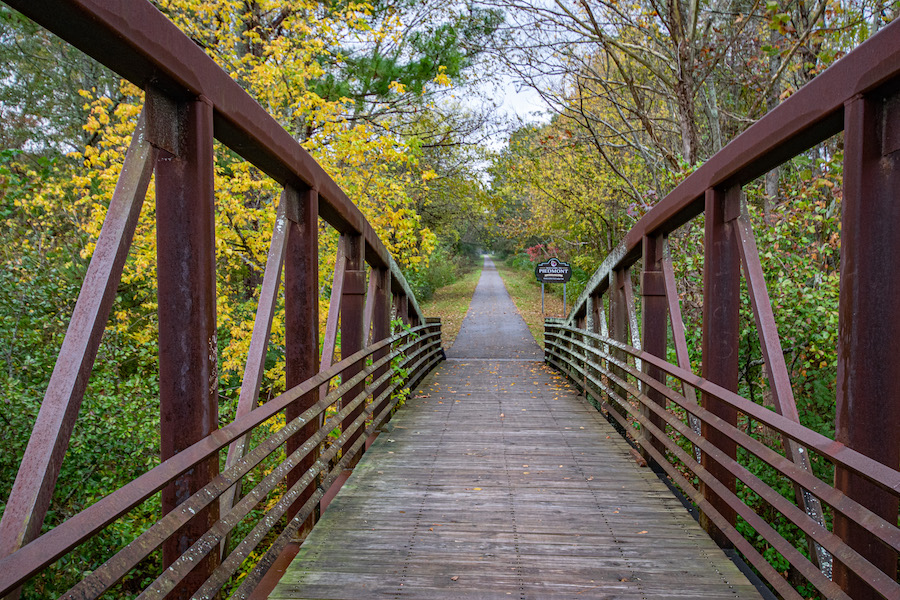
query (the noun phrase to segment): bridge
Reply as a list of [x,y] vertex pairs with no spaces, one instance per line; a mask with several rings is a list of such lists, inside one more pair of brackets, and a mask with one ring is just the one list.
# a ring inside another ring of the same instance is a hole
[[[900,77],[900,23],[888,26],[769,113],[699,168],[642,218],[600,266],[567,318],[546,320],[544,349],[533,344],[488,263],[458,340],[445,356],[439,323],[424,316],[399,269],[358,208],[286,131],[150,3],[88,0],[13,1],[7,3],[146,91],[146,101],[22,464],[0,522],[0,597],[16,598],[55,563],[146,499],[161,495],[162,516],[135,540],[109,550],[108,560],[85,574],[63,598],[125,597],[117,582],[157,551],[165,567],[137,593],[139,598],[465,598],[756,597],[899,598],[900,384],[900,220],[897,112]],[[742,185],[840,131],[844,137],[842,247],[835,440],[801,426],[752,230],[742,199]],[[162,463],[49,531],[41,531],[152,173],[156,177]],[[212,150],[217,139],[283,186],[235,421],[219,428],[217,415]],[[692,372],[666,236],[701,214],[704,218],[703,345],[700,373]],[[770,410],[738,395],[738,319],[743,272],[776,407]],[[285,302],[286,392],[258,406],[257,397],[278,294]],[[330,307],[320,356],[318,300],[318,217],[341,233]],[[787,495],[769,486],[747,467],[751,455],[789,482]],[[774,568],[753,543],[761,540],[790,565],[799,578]],[[768,445],[746,433],[749,420],[775,433]],[[835,465],[834,481],[823,481],[809,468],[814,461]],[[773,509],[759,515],[742,500],[752,492]],[[258,478],[247,476],[283,450],[284,458]],[[787,540],[776,526],[793,523],[805,539]],[[332,363],[339,335],[342,359]]]

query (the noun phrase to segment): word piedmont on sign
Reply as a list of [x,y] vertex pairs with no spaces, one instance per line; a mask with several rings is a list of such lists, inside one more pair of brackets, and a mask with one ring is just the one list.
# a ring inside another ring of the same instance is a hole
[[535,268],[535,274],[538,282],[543,283],[565,283],[570,280],[572,273],[570,265],[556,258],[552,258],[547,261],[537,264]]

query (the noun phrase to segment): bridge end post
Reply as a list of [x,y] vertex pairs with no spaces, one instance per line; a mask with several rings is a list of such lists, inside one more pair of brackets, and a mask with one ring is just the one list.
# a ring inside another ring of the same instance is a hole
[[[319,370],[319,336],[318,193],[310,188],[299,192],[291,189],[286,195],[288,224],[284,276],[285,314],[285,388],[291,389],[317,374]],[[312,420],[286,441],[286,454],[290,455],[302,446],[322,425],[321,415]],[[315,388],[285,409],[286,422],[290,422],[319,401],[319,388]],[[307,455],[287,476],[287,485],[291,488],[318,459],[318,450]],[[297,500],[287,513],[292,519],[316,489],[312,484]],[[296,534],[302,538],[306,536],[318,518],[318,506]]]
[[[841,237],[841,277],[839,307],[836,419],[836,440],[894,469],[900,468],[900,439],[895,432],[900,419],[900,313],[900,173],[900,132],[894,124],[900,114],[900,96],[895,95],[886,99],[857,96],[845,104],[844,192]],[[898,498],[864,478],[838,466],[835,471],[835,487],[890,523],[898,523]],[[897,577],[897,552],[880,542],[863,527],[835,511],[834,532],[873,564],[890,576]],[[881,598],[878,594],[851,570],[835,559],[834,580],[856,598]]]
[[[667,301],[662,266],[664,240],[662,235],[649,235],[643,237],[643,266],[641,276],[641,290],[642,346],[643,350],[662,359],[666,359],[668,330],[667,315]],[[644,370],[649,376],[665,385],[667,376],[661,369],[644,362]],[[667,405],[664,395],[644,384],[643,391],[652,401],[663,408]],[[642,431],[643,443],[650,445],[665,457],[665,447],[661,440],[656,439]],[[642,405],[642,413],[660,430],[665,431],[666,427],[663,419]],[[653,459],[647,451],[642,449],[642,454],[649,465],[654,463]]]
[[[213,107],[209,101],[201,97],[178,105],[175,117],[179,131],[177,155],[161,150],[156,167],[160,414],[160,451],[163,462],[212,433],[218,426],[218,394],[216,302],[215,221],[213,135]],[[219,457],[214,454],[162,490],[162,513],[166,515],[219,474]],[[163,567],[174,562],[214,525],[219,516],[218,503],[202,511],[163,544]],[[218,564],[218,552],[210,552],[167,598],[187,598],[202,585]]]
[[[702,377],[731,391],[738,392],[740,279],[741,265],[734,221],[740,214],[740,185],[723,189],[707,189],[705,196],[705,233],[702,326]],[[701,426],[701,435],[731,458],[736,460],[737,450],[735,442],[704,422]],[[702,406],[732,425],[737,425],[737,412],[734,407],[707,394],[702,394]],[[736,478],[727,470],[703,452],[701,459],[701,465],[734,494],[736,488]],[[726,502],[701,482],[701,492],[714,508],[733,526],[736,522],[736,512]],[[730,542],[723,532],[701,512],[700,523],[720,547],[731,547]]]
[[[366,336],[363,331],[364,304],[367,290],[364,253],[365,245],[363,237],[356,233],[341,233],[339,244],[343,244],[346,263],[340,308],[341,354],[342,359],[360,351],[364,346]],[[349,414],[342,422],[343,431],[347,431],[351,425],[362,413],[366,403],[362,403]],[[350,402],[366,388],[364,382],[355,386],[343,396],[342,404]],[[345,370],[341,380],[351,379],[364,368],[361,361]],[[360,430],[347,439],[345,448],[351,448],[361,434]],[[359,454],[351,460],[349,468],[355,466],[359,459]]]

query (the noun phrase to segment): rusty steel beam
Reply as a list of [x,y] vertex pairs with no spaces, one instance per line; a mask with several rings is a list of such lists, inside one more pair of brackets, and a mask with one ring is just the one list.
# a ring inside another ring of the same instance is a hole
[[[372,304],[371,329],[371,340],[373,344],[391,336],[390,272],[385,269],[379,269],[373,268],[370,273],[370,277],[375,283],[374,295]],[[386,365],[375,372],[375,377],[380,378],[390,369],[390,365]],[[389,349],[384,349],[373,354],[373,361],[381,358],[387,353]],[[372,414],[379,415],[391,398],[383,400],[382,406],[377,407]],[[385,385],[376,389],[374,396],[379,397],[387,387],[386,383]]]
[[148,140],[146,114],[142,113],[133,136],[72,316],[31,436],[0,522],[0,559],[10,554],[39,535],[53,492],[115,296],[158,153]]
[[[628,335],[628,315],[627,300],[625,292],[626,281],[630,281],[630,269],[619,269],[610,272],[608,288],[609,304],[609,323],[608,332],[611,339],[624,343]],[[611,353],[618,358],[624,359],[625,355],[616,350]],[[616,387],[613,391],[620,392]]]
[[[213,157],[213,106],[203,97],[179,104],[177,118],[181,144],[178,156],[161,151],[156,168],[156,198],[157,230],[161,460],[166,461],[218,429],[218,391],[216,319],[215,220]],[[162,514],[168,513],[215,477],[219,471],[218,457],[211,457],[164,488],[162,495]],[[163,546],[163,565],[170,565],[218,520],[218,505],[213,505],[198,515]],[[214,553],[202,561],[171,598],[188,598],[215,568],[219,556]]]
[[[318,195],[314,190],[306,189],[299,192],[294,190],[288,197],[287,214],[289,221],[287,236],[287,260],[285,268],[285,380],[287,389],[297,386],[320,372],[319,350],[319,330]],[[318,388],[302,396],[295,402],[288,406],[285,412],[286,420],[291,421],[317,403],[325,394]],[[287,440],[286,453],[291,454],[304,444],[317,430],[324,419],[319,415],[312,419],[296,434]],[[304,459],[288,476],[288,485],[293,486],[318,458],[318,449]],[[291,519],[311,495],[313,489],[304,491],[288,512]],[[319,515],[314,511],[301,530],[301,536],[307,535]]]
[[392,304],[393,302],[393,311],[396,318],[401,320],[403,324],[410,325],[409,310],[408,296],[404,294],[394,294]]
[[644,235],[672,232],[704,211],[706,189],[744,184],[842,130],[845,102],[862,93],[866,93],[885,85],[900,74],[900,20],[886,26],[874,36],[839,60],[737,137],[697,169],[639,220],[591,278],[582,293],[573,305],[571,315],[583,313],[587,295],[603,292],[610,270],[630,266],[641,256],[639,251]]
[[[757,328],[757,332],[772,394],[777,412],[799,423],[799,416],[774,317],[749,215],[742,198],[741,214],[735,222],[738,243],[743,269]],[[821,502],[807,490],[795,485],[795,494],[798,504],[806,510],[807,514],[824,528],[825,522]],[[783,439],[786,456],[802,468],[810,470],[808,451],[788,438]],[[809,539],[810,552],[816,563],[828,577],[832,577],[832,557],[823,547]]]
[[[346,259],[344,255],[345,249],[342,244],[338,243],[332,279],[332,286],[322,348],[320,363],[320,369],[326,369],[333,365],[339,327],[341,300],[344,281],[344,273],[346,269]],[[329,384],[325,383],[319,392],[322,397],[328,394]]]
[[378,277],[375,273],[375,269],[371,269],[369,278],[367,290],[365,294],[365,298],[363,314],[363,322],[364,344],[368,344],[372,338],[372,326],[374,318],[375,304],[375,296],[377,292],[378,282]]
[[392,261],[389,253],[357,207],[299,143],[194,42],[182,32],[149,2],[138,0],[126,2],[110,2],[106,0],[43,0],[39,2],[9,0],[8,4],[143,89],[151,84],[173,98],[183,100],[203,95],[214,105],[215,137],[280,183],[316,189],[321,197],[320,215],[340,232],[357,232],[365,238],[367,261],[387,268]]
[[[353,354],[365,346],[366,336],[363,330],[363,316],[365,297],[367,289],[365,265],[363,251],[363,241],[358,235],[342,234],[339,242],[342,246],[346,264],[340,299],[340,311],[341,355]],[[342,425],[344,431],[352,424],[361,413],[363,408],[359,407],[346,418]],[[351,377],[362,369],[362,361],[348,368],[343,378]],[[360,384],[348,394],[353,397],[362,392],[364,386]],[[347,441],[351,446],[361,433],[357,432]],[[358,462],[357,458],[352,461],[351,467]]]
[[[664,276],[662,269],[664,236],[644,237],[643,248],[643,268],[641,274],[641,287],[642,347],[645,351],[665,359],[667,352],[667,336],[668,330],[667,307]],[[643,367],[648,375],[664,384],[666,383],[666,374],[659,368],[647,364]],[[665,408],[666,400],[664,396],[651,388],[644,390],[651,401]],[[658,452],[665,454],[664,446],[660,440],[652,438],[648,441]],[[654,415],[647,413],[648,418],[660,429],[665,430],[665,423]],[[648,462],[652,459],[646,452],[644,457]],[[640,434],[644,435],[643,428]]]
[[[887,97],[854,97],[846,106],[843,209],[841,235],[841,277],[839,307],[836,428],[836,440],[893,469],[900,467],[900,437],[896,434],[900,419],[900,237],[900,135],[896,123],[900,110],[900,96]],[[869,481],[843,468],[837,468],[835,474],[836,487],[891,523],[898,523],[898,498],[883,491]],[[851,521],[835,516],[834,531],[884,572],[897,578],[897,552],[878,543],[868,532]],[[878,597],[864,580],[838,562],[835,566],[835,581],[859,598]]]
[[[265,361],[269,344],[272,323],[276,308],[286,245],[285,243],[287,224],[285,208],[290,193],[287,189],[282,193],[278,208],[259,297],[253,330],[244,371],[235,418],[239,418],[253,410],[256,406],[265,369]],[[244,436],[230,445],[224,466],[226,470],[232,466],[246,454],[250,437]],[[220,514],[226,515],[240,498],[242,484],[238,480],[220,499]],[[226,551],[227,537],[222,544],[222,553]]]
[[[738,216],[741,188],[736,186],[725,190],[710,189],[706,191],[703,299],[702,361],[703,378],[735,392],[738,387],[740,278],[740,262],[733,220]],[[733,425],[737,424],[737,413],[733,407],[711,395],[703,394],[701,405]],[[735,477],[703,452],[700,463],[731,492],[736,491]],[[702,435],[734,460],[737,449],[733,442],[703,422],[701,427]],[[730,524],[735,524],[736,514],[732,507],[704,483],[700,490]],[[701,512],[701,523],[719,545],[728,545],[728,539]]]
[[[686,341],[686,337],[672,261],[667,237],[664,244],[662,267],[668,311],[676,356],[677,364],[685,370],[691,371],[691,363]],[[682,391],[685,397],[694,403],[698,403],[695,389],[682,383]],[[697,434],[701,434],[701,422],[694,414],[688,413],[688,420],[692,428]],[[702,460],[702,455],[699,449],[694,447],[694,457],[698,463]]]
[[[426,318],[419,305],[398,264],[392,258],[390,268],[391,287],[392,293],[402,295],[406,297],[408,302],[407,312],[410,318],[410,323],[416,326],[426,324]],[[370,261],[368,262],[372,266],[379,266]]]

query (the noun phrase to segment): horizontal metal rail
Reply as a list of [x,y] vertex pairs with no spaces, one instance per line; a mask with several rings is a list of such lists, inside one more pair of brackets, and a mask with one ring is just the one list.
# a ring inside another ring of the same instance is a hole
[[[0,561],[0,596],[7,594],[111,523],[199,462],[270,420],[294,400],[345,372],[348,367],[387,347],[391,351],[342,383],[308,410],[256,445],[246,456],[190,497],[61,597],[66,598],[98,598],[197,514],[268,457],[279,451],[287,439],[341,399],[341,409],[319,427],[316,433],[253,488],[201,538],[140,595],[144,598],[164,597],[207,553],[215,550],[222,539],[273,491],[302,459],[313,451],[356,408],[371,399],[363,413],[353,421],[291,488],[273,505],[252,531],[219,566],[198,594],[213,597],[219,588],[230,579],[252,551],[309,485],[317,491],[292,520],[294,531],[308,517],[317,502],[337,476],[359,452],[366,439],[390,413],[399,397],[396,393],[410,381],[427,373],[442,357],[439,322],[419,326],[372,345],[270,401],[160,465]],[[367,384],[361,393],[350,400],[343,395],[393,361],[410,374],[402,380],[391,370]],[[360,429],[366,432],[350,447],[344,446],[349,438]],[[331,469],[328,463],[342,452],[341,460]],[[387,399],[387,403],[377,415],[372,412]],[[322,483],[316,483],[319,473],[328,473]],[[373,393],[394,379],[376,398]]]
[[[816,533],[828,529],[822,503],[837,502],[831,531],[892,582],[899,576],[897,544],[885,544],[882,535],[893,536],[900,510],[896,472],[900,464],[900,438],[895,434],[900,413],[900,269],[900,141],[896,126],[900,113],[900,22],[894,22],[829,67],[700,166],[637,222],[592,274],[564,324],[609,334],[599,344],[610,348],[609,375],[598,374],[590,351],[579,371],[567,357],[567,369],[585,385],[599,378],[611,387],[602,393],[623,398],[629,395],[622,363],[629,352],[622,344],[629,341],[636,367],[658,383],[673,375],[683,381],[684,397],[699,400],[707,411],[735,427],[739,412],[768,425],[767,408],[740,405],[737,399],[741,345],[741,298],[745,291],[754,320],[770,398],[782,421],[776,427],[785,456],[799,470],[811,472],[810,451],[825,456],[835,464],[835,486],[826,490],[804,477],[792,477],[796,505],[816,524],[804,528],[812,565],[826,578],[857,599],[879,599],[885,589],[875,571],[856,570],[828,550],[834,540]],[[743,191],[745,185],[810,148],[843,131],[843,183],[840,196],[840,291],[837,320],[835,440],[811,437],[802,427],[756,240]],[[667,236],[702,213],[704,217],[702,315],[698,322],[702,381],[692,373],[675,274]],[[723,486],[703,482],[701,522],[718,544],[733,544],[733,528],[742,512],[733,495],[739,476],[695,444],[696,463]],[[730,433],[700,422],[694,410],[685,408],[694,432],[684,440],[707,440],[734,462],[741,442]],[[662,431],[667,420],[650,405],[642,403],[641,432]],[[648,460],[669,453],[666,441],[648,433],[640,442]],[[869,518],[840,511],[834,492],[870,510]],[[673,397],[644,378],[641,382],[652,404],[663,405]],[[671,338],[681,373],[675,376],[665,362]],[[829,589],[818,574],[796,564],[796,568]]]
[[[92,597],[108,588],[162,543],[164,571],[147,595],[175,589],[179,597],[196,593],[205,576],[227,582],[238,556],[245,555],[250,538],[238,543],[238,554],[225,556],[234,527],[266,496],[283,485],[290,491],[276,504],[297,531],[297,503],[304,518],[314,514],[321,487],[357,459],[364,445],[367,419],[389,416],[398,389],[421,379],[441,358],[439,323],[428,324],[400,268],[359,209],[301,145],[200,48],[148,1],[60,0],[29,2],[10,0],[6,3],[145,91],[145,104],[71,321],[0,526],[0,597],[15,593],[19,585],[161,490],[163,519],[71,591],[68,597]],[[161,420],[169,425],[160,428],[163,463],[43,535],[39,536],[123,270],[150,177],[155,173],[157,210]],[[216,340],[215,206],[213,141],[217,139],[283,186],[234,423],[216,430],[218,407]],[[286,392],[256,408],[280,289],[284,291]],[[323,356],[319,357],[319,217],[341,233]],[[242,499],[241,480],[284,443],[289,458]],[[289,425],[248,452],[249,434],[282,411]],[[391,375],[391,361],[401,360],[410,375],[404,382]],[[413,327],[411,332],[391,336],[392,316]],[[338,440],[322,452],[322,443],[339,422],[342,432]],[[219,451],[230,445],[223,473],[219,474]],[[326,408],[338,402],[337,416],[323,423]],[[188,575],[189,554],[205,564]],[[266,526],[250,536],[265,536],[276,517],[272,511]],[[343,360],[332,366],[340,335]],[[343,382],[328,394],[329,381],[339,375]],[[176,544],[171,534],[182,528]],[[194,546],[182,554],[184,541]]]
[[[621,358],[614,356],[614,350],[661,370],[701,393],[713,395],[743,414],[788,437],[836,465],[847,468],[900,498],[900,473],[769,410],[648,353],[612,339],[574,327],[548,321],[545,335],[547,361],[564,373],[634,438],[634,442],[655,461],[706,514],[715,517],[716,525],[782,597],[801,598],[781,574],[774,570],[731,523],[724,519],[694,486],[685,479],[679,467],[690,470],[703,484],[711,488],[757,532],[827,598],[851,598],[773,528],[677,443],[679,439],[690,442],[741,482],[867,582],[886,599],[900,596],[900,585],[893,577],[884,573],[836,535],[824,528],[803,510],[761,480],[690,427],[687,414],[718,431],[792,481],[811,491],[833,510],[862,527],[886,546],[900,551],[900,529],[790,461],[786,457]],[[661,406],[647,395],[648,388],[664,395],[671,408]],[[652,413],[666,424],[667,428],[659,428],[647,415]],[[660,452],[653,442],[660,441],[666,452]],[[680,409],[685,416],[676,415],[672,408]]]
[[704,212],[704,197],[707,190],[743,185],[843,130],[845,105],[855,97],[876,92],[900,76],[900,22],[892,22],[859,47],[842,58],[751,126],[703,164],[657,204],[634,225],[591,277],[584,291],[575,302],[568,321],[585,314],[588,298],[606,289],[611,271],[633,265],[640,259],[643,237],[668,234]]

